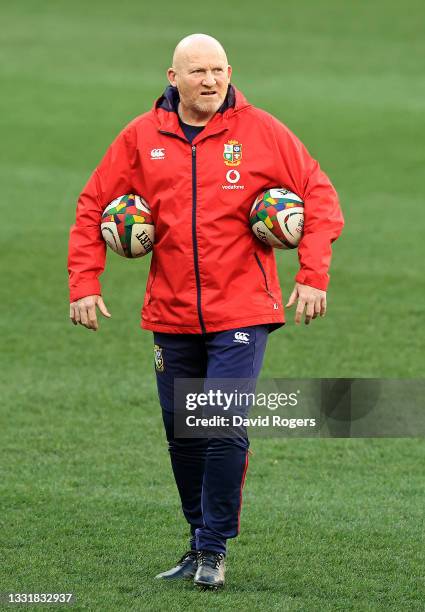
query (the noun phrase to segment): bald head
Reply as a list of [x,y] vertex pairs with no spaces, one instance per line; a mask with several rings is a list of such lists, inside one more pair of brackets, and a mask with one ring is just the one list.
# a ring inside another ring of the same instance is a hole
[[211,36],[204,34],[193,34],[184,38],[177,44],[173,56],[173,66],[167,70],[168,79],[171,85],[177,88],[180,96],[179,113],[181,119],[186,123],[194,125],[205,125],[214,115],[223,103],[226,96],[232,70],[228,63],[226,54],[221,44]]
[[177,45],[174,51],[173,58],[173,67],[178,69],[193,57],[207,54],[214,57],[220,58],[227,64],[227,56],[223,47],[219,41],[208,35],[199,33],[190,35],[182,39]]

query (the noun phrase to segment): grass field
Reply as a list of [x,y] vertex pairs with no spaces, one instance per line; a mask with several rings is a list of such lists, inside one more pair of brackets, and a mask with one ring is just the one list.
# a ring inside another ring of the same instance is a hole
[[[151,333],[139,331],[139,315],[149,262],[110,257],[103,284],[105,300],[113,316],[96,334],[69,325],[66,274],[67,237],[79,192],[115,134],[133,117],[148,109],[165,86],[165,73],[176,40],[193,31],[206,31],[223,41],[234,69],[234,82],[252,102],[278,116],[302,139],[332,179],[341,197],[347,228],[334,249],[328,316],[308,327],[289,325],[271,336],[262,377],[423,377],[423,193],[425,84],[423,74],[425,8],[422,1],[343,3],[336,0],[227,3],[219,0],[212,5],[98,1],[22,0],[2,4],[0,120],[2,135],[0,174],[6,223],[1,225],[1,333],[3,348],[1,391],[1,548],[0,591],[74,591],[78,610],[254,610],[327,611],[424,610],[424,443],[421,439],[363,440],[255,440],[245,489],[241,536],[229,546],[228,583],[223,593],[198,593],[189,585],[157,583],[151,579],[184,551],[186,534],[166,451],[154,381]],[[284,298],[291,292],[296,269],[295,253],[278,254]]]

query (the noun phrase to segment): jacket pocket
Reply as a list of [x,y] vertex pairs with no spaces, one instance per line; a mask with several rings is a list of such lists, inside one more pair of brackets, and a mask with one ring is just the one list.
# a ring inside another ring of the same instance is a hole
[[254,251],[254,256],[258,266],[260,270],[264,280],[265,289],[270,298],[273,300],[274,304],[274,308],[277,309],[278,307],[277,301],[276,301],[275,297],[271,291],[269,287],[269,283],[267,277],[264,267],[257,253],[255,252]]
[[146,298],[146,305],[147,305],[151,302],[152,296],[152,289],[156,278],[157,270],[156,260],[153,260],[151,264],[153,269],[152,272],[151,280],[146,292],[147,293]]

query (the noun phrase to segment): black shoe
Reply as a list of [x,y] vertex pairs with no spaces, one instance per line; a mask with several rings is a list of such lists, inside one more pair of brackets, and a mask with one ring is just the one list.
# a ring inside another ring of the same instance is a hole
[[175,567],[169,570],[159,574],[154,578],[159,579],[164,579],[168,580],[179,579],[192,579],[195,575],[197,568],[197,551],[191,550],[184,554]]
[[225,580],[225,564],[224,560],[225,556],[223,553],[219,553],[208,551],[198,551],[198,556],[197,560],[198,564],[198,568],[195,575],[194,580],[195,585],[202,587],[205,589],[217,589],[224,586]]

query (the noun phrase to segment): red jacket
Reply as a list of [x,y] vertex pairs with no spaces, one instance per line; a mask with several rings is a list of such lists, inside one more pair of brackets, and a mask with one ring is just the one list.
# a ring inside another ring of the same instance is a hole
[[285,186],[300,196],[305,202],[304,234],[298,247],[300,270],[296,276],[298,282],[325,290],[329,280],[328,272],[331,256],[331,242],[337,238],[343,228],[343,219],[334,187],[303,145],[287,128],[271,115],[250,105],[241,93],[231,86],[224,104],[190,145],[179,126],[177,111],[178,95],[176,88],[168,87],[151,111],[136,118],[120,133],[89,180],[78,200],[76,222],[71,230],[69,248],[69,280],[71,302],[88,295],[101,294],[99,278],[104,269],[106,247],[100,231],[100,219],[105,206],[118,196],[129,193],[140,194],[150,205],[155,225],[155,241],[142,313],[142,328],[173,333],[203,333],[265,323],[278,327],[285,321],[274,251],[255,237],[248,223],[249,211],[257,195],[268,187]]

